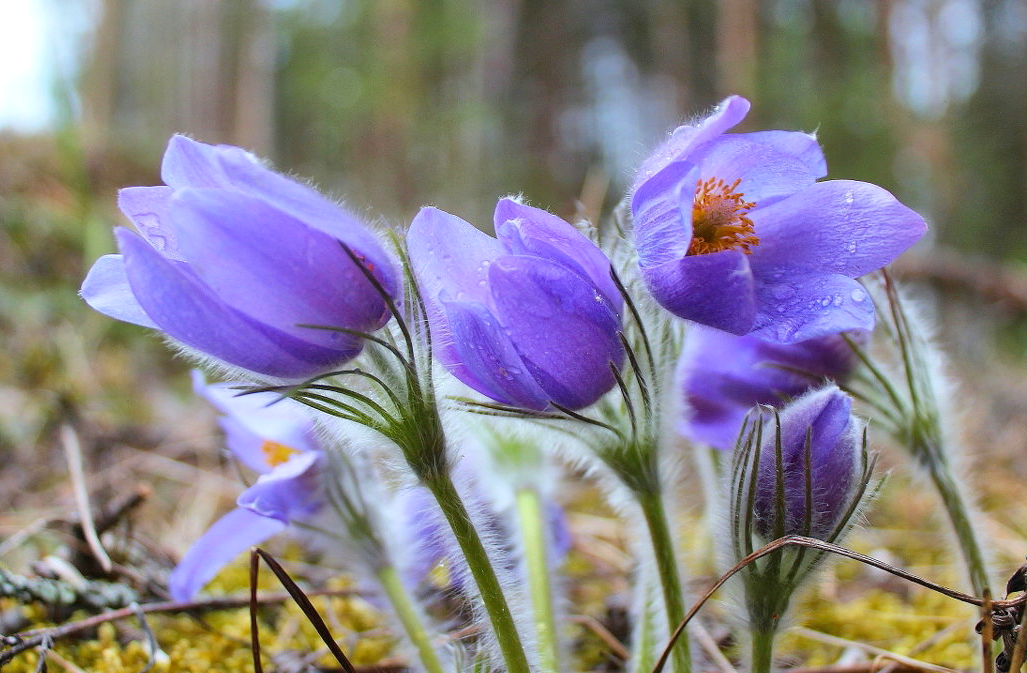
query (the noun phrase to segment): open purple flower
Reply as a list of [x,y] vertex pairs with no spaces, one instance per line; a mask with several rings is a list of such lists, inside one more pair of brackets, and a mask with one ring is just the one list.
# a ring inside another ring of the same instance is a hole
[[724,133],[745,118],[750,102],[735,95],[725,100],[710,116],[680,128],[641,165],[631,194],[636,244],[642,276],[658,302],[677,316],[739,335],[748,334],[787,344],[841,331],[873,328],[874,310],[866,292],[854,279],[889,263],[919,239],[927,229],[924,220],[882,188],[864,182],[836,180],[816,182],[827,173],[825,159],[813,135],[778,130],[739,134]]
[[545,409],[551,401],[575,409],[592,404],[616,383],[609,366],[621,366],[625,355],[618,336],[622,300],[610,274],[610,262],[600,250],[572,226],[552,214],[506,198],[499,201],[495,213],[496,240],[463,220],[434,208],[423,208],[413,221],[407,238],[412,266],[428,308],[436,356],[447,369],[467,385],[499,402],[529,409]]
[[779,407],[828,379],[839,383],[844,381],[856,365],[856,357],[841,335],[831,334],[792,344],[771,343],[752,336],[736,336],[717,330],[695,326],[688,333],[679,364],[680,379],[687,408],[686,414],[679,425],[680,433],[691,439],[725,451],[734,447],[744,420],[753,406],[758,404]]
[[188,551],[169,577],[170,593],[175,600],[188,600],[226,564],[241,553],[285,529],[289,523],[312,516],[321,505],[320,478],[324,454],[314,435],[313,423],[301,405],[270,392],[241,396],[226,384],[206,385],[200,373],[194,373],[194,387],[224,414],[219,420],[225,434],[227,447],[239,461],[260,474],[259,479],[239,496],[236,508],[217,521]]
[[224,362],[258,373],[285,378],[302,378],[320,373],[355,356],[361,349],[361,339],[343,332],[312,328],[312,325],[370,332],[380,327],[391,317],[384,300],[343,249],[344,244],[394,297],[399,285],[394,265],[372,234],[357,219],[310,188],[266,168],[252,155],[238,147],[206,145],[178,135],[171,138],[160,170],[166,186],[125,188],[119,194],[119,207],[135,225],[137,233],[123,227],[114,231],[122,254],[103,256],[94,264],[82,286],[82,295],[93,308],[114,318],[165,331],[172,339]]
[[[851,415],[852,399],[832,385],[803,396],[785,407],[780,414],[780,467],[777,462],[776,434],[774,424],[765,424],[755,487],[753,511],[755,532],[767,542],[781,535],[802,535],[828,540],[854,509],[852,500],[862,495],[863,484],[859,483],[860,463],[863,452],[859,426]],[[778,469],[783,472],[784,505],[782,522],[778,520]],[[807,494],[807,471],[810,490]]]

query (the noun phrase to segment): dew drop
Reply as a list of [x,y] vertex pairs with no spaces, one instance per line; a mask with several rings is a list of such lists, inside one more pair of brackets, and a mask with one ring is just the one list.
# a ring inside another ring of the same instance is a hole
[[851,254],[856,252],[857,246],[855,242],[850,242],[847,247],[847,251]]
[[835,307],[840,307],[843,303],[843,297],[840,295],[835,295],[832,302]]
[[825,297],[820,300],[820,305],[824,307],[825,307],[829,306],[832,302],[832,298],[830,297]]
[[861,289],[854,289],[850,294],[852,301],[857,302],[861,302],[865,300],[867,296],[865,291]]
[[853,192],[850,190],[846,192],[845,197],[845,203],[848,204],[852,204],[854,201],[854,197]]

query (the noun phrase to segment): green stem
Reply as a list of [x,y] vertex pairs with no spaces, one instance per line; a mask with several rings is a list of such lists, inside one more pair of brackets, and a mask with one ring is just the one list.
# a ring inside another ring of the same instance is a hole
[[455,536],[478,588],[484,608],[489,616],[508,673],[529,673],[528,661],[508,605],[497,577],[480,538],[448,472],[444,471],[425,481],[426,486],[435,497]]
[[[637,493],[636,496],[641,507],[648,527],[663,595],[669,630],[673,631],[682,620],[684,614],[681,583],[675,552],[661,495],[657,493]],[[689,640],[686,634],[675,642],[671,656],[676,673],[690,673],[691,663]]]
[[983,596],[989,585],[987,568],[970,513],[970,507],[950,470],[948,463],[940,456],[935,455],[933,459],[924,461],[933,482],[941,497],[953,529],[959,542],[969,572],[971,584],[976,595]]
[[751,673],[770,673],[772,666],[774,639],[775,634],[773,630],[754,630],[751,634],[751,653],[752,657],[751,668]]
[[530,488],[520,488],[516,494],[516,503],[524,548],[524,553],[530,587],[539,652],[541,670],[550,673],[560,673],[559,652],[551,588],[545,529],[545,519],[538,492]]
[[407,635],[417,650],[422,664],[427,673],[445,673],[444,667],[440,661],[411,598],[402,583],[395,567],[390,565],[381,568],[377,574],[378,579],[403,627]]

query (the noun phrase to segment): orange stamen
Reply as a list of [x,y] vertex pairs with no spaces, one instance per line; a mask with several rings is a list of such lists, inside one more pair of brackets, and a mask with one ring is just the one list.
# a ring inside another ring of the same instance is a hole
[[286,462],[295,454],[299,453],[299,451],[285,445],[269,440],[264,440],[260,448],[265,457],[265,461],[269,467],[273,468]]
[[734,249],[750,254],[752,248],[759,245],[759,238],[755,235],[753,221],[746,215],[756,206],[754,202],[745,201],[743,193],[736,191],[740,182],[739,178],[729,185],[721,179],[712,177],[697,183],[692,216],[693,236],[687,255],[698,255]]

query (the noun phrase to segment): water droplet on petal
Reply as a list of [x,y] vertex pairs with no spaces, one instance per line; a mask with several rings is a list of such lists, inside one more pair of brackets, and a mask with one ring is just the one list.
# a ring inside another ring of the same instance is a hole
[[845,197],[845,203],[848,204],[852,204],[854,201],[854,196],[853,192],[850,190],[846,192]]
[[861,302],[865,300],[867,296],[865,291],[861,289],[854,289],[850,294],[852,301],[857,302]]
[[835,295],[833,299],[833,305],[836,307],[840,307],[843,303],[843,297],[840,295]]
[[857,246],[855,242],[850,242],[847,247],[847,251],[851,254],[856,252]]

